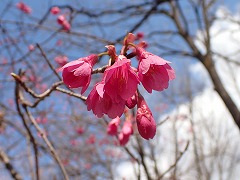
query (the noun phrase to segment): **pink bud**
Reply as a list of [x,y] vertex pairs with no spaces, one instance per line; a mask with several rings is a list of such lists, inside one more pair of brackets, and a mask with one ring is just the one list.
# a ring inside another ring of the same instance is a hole
[[144,38],[144,33],[142,32],[138,32],[136,35],[137,39],[141,39]]
[[137,115],[136,117],[137,125],[139,133],[143,138],[148,140],[153,138],[155,136],[156,132],[156,124],[154,119],[152,115],[152,113],[146,103],[146,102],[142,96],[139,96],[138,100]]
[[56,6],[51,8],[51,13],[54,15],[58,14],[59,12],[60,14],[60,10],[59,7]]
[[114,45],[106,45],[108,46],[104,46],[109,50],[107,51],[110,57],[112,58],[112,59],[114,63],[117,58],[116,50]]
[[128,121],[125,121],[125,122],[121,131],[118,137],[119,142],[121,146],[122,146],[126,145],[129,140],[130,137],[133,133],[132,123]]
[[64,21],[66,21],[66,19],[64,15],[59,15],[57,19],[57,22],[61,25],[63,25]]
[[70,23],[66,20],[65,20],[62,25],[64,30],[68,31],[72,28],[71,27]]
[[107,133],[110,135],[114,135],[112,136],[117,135],[118,131],[118,127],[120,123],[120,119],[117,115],[117,117],[113,119],[109,122],[107,129]]
[[32,9],[24,3],[22,2],[18,2],[16,5],[17,8],[23,12],[27,14],[30,14],[32,11]]
[[137,103],[138,96],[137,91],[133,96],[126,101],[126,106],[130,109],[134,108]]
[[35,49],[34,45],[30,44],[28,47],[29,51],[33,51]]
[[78,127],[76,130],[76,132],[80,135],[84,133],[84,129],[82,127]]

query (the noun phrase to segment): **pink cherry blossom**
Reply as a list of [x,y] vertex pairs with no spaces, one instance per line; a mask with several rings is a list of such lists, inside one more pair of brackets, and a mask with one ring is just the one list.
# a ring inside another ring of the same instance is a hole
[[117,135],[118,131],[118,127],[120,123],[120,119],[117,115],[117,117],[113,119],[109,122],[107,129],[107,133],[110,135],[114,135],[112,136]]
[[23,12],[27,14],[29,14],[33,11],[32,10],[29,6],[22,2],[18,2],[16,5],[17,8]]
[[130,109],[134,108],[137,103],[138,95],[136,91],[135,93],[131,98],[127,99],[126,104],[126,106]]
[[155,136],[156,132],[156,124],[151,111],[147,105],[146,102],[142,96],[140,95],[138,99],[137,112],[136,118],[138,130],[140,135],[145,139],[151,139]]
[[61,13],[60,12],[60,11],[59,7],[55,6],[53,7],[52,7],[50,12],[54,15]]
[[104,75],[104,83],[105,81],[104,89],[105,93],[107,93],[114,102],[118,102],[124,100],[126,100],[132,97],[136,91],[139,83],[139,80],[136,74],[130,65],[130,60],[125,57],[126,56],[120,55],[115,63],[110,67],[105,70]]
[[121,146],[122,146],[126,145],[129,140],[130,137],[133,133],[132,123],[129,121],[125,121],[125,122],[121,131],[118,137],[119,142]]
[[90,55],[68,63],[62,67],[62,72],[63,82],[70,88],[75,88],[82,87],[81,93],[83,94],[85,92],[89,85],[91,78],[91,74],[93,65],[97,62],[98,56],[94,54],[92,54]]
[[175,77],[175,73],[173,69],[169,66],[169,62],[165,60],[160,57],[146,51],[142,48],[140,47],[136,47],[136,54],[139,61],[138,72],[138,76],[144,87],[149,93],[152,93],[152,90],[161,91],[167,88],[168,88],[169,82],[169,81],[174,79]]
[[113,102],[109,96],[105,93],[103,89],[104,88],[104,84],[102,81],[101,83],[97,83],[93,88],[88,97],[86,101],[88,111],[92,110],[95,115],[100,118],[101,116],[102,118],[103,114],[107,114],[109,117],[110,118],[115,118],[118,116],[120,117],[122,114],[124,110],[125,105],[125,101],[124,100],[117,102]]

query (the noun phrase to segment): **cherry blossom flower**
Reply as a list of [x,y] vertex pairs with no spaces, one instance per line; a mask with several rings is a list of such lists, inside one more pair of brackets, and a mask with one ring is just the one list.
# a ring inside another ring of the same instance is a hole
[[61,13],[60,12],[60,11],[59,7],[55,6],[53,7],[52,7],[50,12],[54,15]]
[[168,88],[169,82],[169,81],[174,79],[175,77],[175,73],[173,69],[169,66],[169,62],[165,60],[160,57],[146,51],[142,48],[140,47],[136,47],[136,54],[139,61],[138,72],[138,76],[144,87],[149,93],[152,93],[152,90],[161,91],[167,88]]
[[132,123],[129,121],[125,121],[122,129],[118,137],[119,142],[121,146],[122,146],[126,145],[130,138],[130,137],[133,133]]
[[63,82],[70,88],[75,88],[82,87],[81,93],[83,94],[86,90],[88,88],[91,78],[91,74],[93,65],[97,62],[98,56],[94,54],[92,54],[90,55],[68,63],[62,67],[62,72]]
[[156,132],[156,124],[151,111],[147,105],[146,102],[142,96],[140,95],[138,99],[137,112],[136,118],[138,130],[140,135],[145,139],[151,139],[155,136]]
[[139,80],[136,74],[130,65],[130,60],[125,57],[126,56],[120,55],[115,63],[110,67],[105,70],[104,75],[104,84],[105,82],[104,89],[105,93],[107,93],[113,101],[118,103],[119,102],[123,100],[126,100],[132,97],[136,91],[139,83]]
[[104,88],[104,84],[102,81],[101,83],[97,83],[93,88],[88,97],[86,101],[88,111],[92,110],[95,115],[100,118],[101,116],[102,118],[103,114],[107,114],[109,117],[110,118],[115,118],[118,116],[120,117],[122,114],[124,110],[125,105],[125,101],[113,102],[109,96],[105,93],[103,89]]
[[29,6],[22,2],[18,2],[16,5],[17,8],[23,12],[27,14],[29,14],[33,11],[32,10]]
[[110,135],[114,135],[112,136],[117,135],[118,131],[118,127],[120,123],[120,119],[117,115],[117,117],[113,119],[109,122],[107,129],[107,133]]

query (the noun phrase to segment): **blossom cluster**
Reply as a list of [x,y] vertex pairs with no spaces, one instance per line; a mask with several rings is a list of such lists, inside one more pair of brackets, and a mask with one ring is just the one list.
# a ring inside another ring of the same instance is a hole
[[66,17],[66,14],[60,14],[61,12],[60,8],[56,6],[52,7],[50,11],[51,13],[51,14],[55,15],[59,14],[61,15],[58,15],[57,19],[57,23],[62,26],[63,29],[67,31],[69,31],[71,28],[71,26],[69,22]]
[[[118,137],[121,145],[125,145],[128,140],[130,135],[133,134],[132,126],[133,120],[126,115],[126,108],[131,109],[137,106],[136,121],[139,133],[144,139],[151,139],[155,136],[156,130],[156,123],[153,117],[152,113],[143,97],[138,90],[138,87],[141,83],[148,93],[152,93],[153,90],[157,91],[161,91],[169,87],[169,81],[175,79],[175,73],[171,66],[169,61],[164,60],[164,59],[145,50],[147,45],[144,41],[140,41],[137,45],[133,43],[142,38],[142,35],[135,36],[134,34],[130,33],[124,39],[122,48],[120,53],[118,56],[114,45],[110,45],[106,46],[107,52],[99,54],[93,54],[70,62],[66,64],[61,68],[62,72],[63,82],[70,88],[81,88],[81,95],[85,92],[90,84],[93,71],[93,67],[97,62],[99,57],[103,55],[107,55],[110,57],[107,68],[103,70],[103,75],[102,80],[94,85],[87,98],[86,103],[88,111],[92,110],[92,111],[99,119],[105,114],[112,119],[107,130],[110,135],[116,135],[118,132],[118,127],[120,123],[120,118],[124,113],[126,119],[121,132]],[[139,64],[135,69],[132,65],[132,60],[135,58]]]

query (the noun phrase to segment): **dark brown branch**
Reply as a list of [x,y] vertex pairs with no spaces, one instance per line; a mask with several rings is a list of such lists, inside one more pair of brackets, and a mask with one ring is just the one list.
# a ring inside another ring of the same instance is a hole
[[0,150],[0,159],[4,164],[6,168],[9,172],[11,175],[13,179],[18,180],[22,180],[22,178],[20,174],[16,171],[11,163],[9,158],[7,154],[1,149]]
[[[17,109],[19,115],[22,120],[22,122],[28,134],[29,138],[29,139],[31,142],[32,143],[35,157],[35,168],[36,176],[37,180],[41,179],[40,178],[39,176],[38,155],[38,150],[36,141],[30,129],[27,124],[26,120],[22,112],[19,104],[20,102],[19,100],[23,98],[20,91],[19,86],[19,84],[16,80],[15,91],[15,102]],[[18,73],[21,74],[21,72]]]

